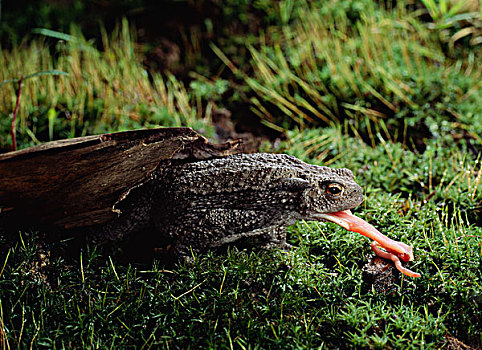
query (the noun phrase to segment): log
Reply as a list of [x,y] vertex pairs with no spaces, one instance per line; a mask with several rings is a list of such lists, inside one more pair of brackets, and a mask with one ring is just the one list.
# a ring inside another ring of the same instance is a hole
[[82,227],[106,223],[116,217],[113,207],[125,193],[147,180],[152,172],[160,166],[164,166],[172,159],[182,159],[186,161],[226,156],[238,152],[239,141],[233,141],[221,144],[213,144],[190,128],[158,128],[89,136],[51,142],[14,152],[0,154],[0,223],[3,217],[13,217],[25,224],[41,224],[66,229]]

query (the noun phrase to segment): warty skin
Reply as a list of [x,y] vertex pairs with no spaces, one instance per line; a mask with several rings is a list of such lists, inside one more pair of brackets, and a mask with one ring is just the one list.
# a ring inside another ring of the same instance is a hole
[[352,172],[347,169],[337,169],[307,164],[294,157],[282,154],[241,154],[217,159],[170,166],[157,175],[157,184],[150,216],[161,234],[174,241],[174,251],[176,255],[185,256],[197,251],[213,248],[237,241],[255,237],[255,244],[264,247],[286,247],[286,227],[300,219],[313,220],[315,214],[337,212],[353,208],[359,205],[363,199],[361,187],[355,182]]

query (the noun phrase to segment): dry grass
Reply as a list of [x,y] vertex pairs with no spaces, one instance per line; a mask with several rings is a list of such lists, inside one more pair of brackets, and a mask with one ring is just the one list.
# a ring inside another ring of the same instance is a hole
[[[37,142],[47,119],[58,119],[59,130],[67,130],[69,134],[61,134],[56,137],[72,137],[87,133],[97,133],[128,128],[156,126],[157,125],[206,127],[210,120],[211,108],[199,109],[181,82],[171,75],[163,76],[158,73],[151,74],[142,66],[142,57],[137,55],[132,32],[125,21],[121,28],[110,35],[104,32],[102,38],[102,50],[98,50],[93,43],[84,40],[79,32],[67,37],[69,41],[59,41],[54,48],[50,48],[43,40],[34,41],[9,51],[4,50],[0,52],[0,81],[15,78],[41,71],[56,70],[66,72],[69,76],[43,76],[27,80],[23,83],[23,90],[18,114],[20,133],[28,134],[32,141]],[[7,83],[0,87],[0,116],[6,120],[15,106],[17,84]]]
[[288,118],[303,128],[305,125],[337,123],[345,119],[353,119],[357,129],[375,128],[391,139],[406,141],[406,128],[420,122],[422,114],[430,112],[438,118],[452,121],[457,128],[469,130],[476,124],[476,129],[471,133],[480,141],[479,132],[482,124],[472,115],[468,115],[458,106],[469,102],[475,105],[480,97],[482,70],[476,63],[480,56],[480,51],[470,51],[466,60],[456,60],[448,57],[437,37],[418,20],[418,14],[408,12],[400,6],[390,13],[383,13],[367,8],[362,18],[354,25],[344,12],[324,14],[319,9],[311,8],[305,11],[302,19],[289,26],[283,26],[273,38],[259,48],[250,47],[254,76],[245,78],[248,85],[258,96],[252,98],[252,110],[267,124],[274,127],[283,125]]

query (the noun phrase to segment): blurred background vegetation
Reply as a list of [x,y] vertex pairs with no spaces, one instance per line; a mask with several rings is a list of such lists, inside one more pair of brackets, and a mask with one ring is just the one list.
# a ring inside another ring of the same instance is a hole
[[[480,99],[481,95],[480,45],[482,40],[480,9],[477,1],[404,1],[379,3],[367,0],[345,1],[152,1],[52,1],[3,2],[0,35],[2,47],[0,82],[43,71],[56,70],[67,72],[68,76],[45,76],[25,82],[20,111],[19,143],[22,147],[53,138],[70,137],[136,127],[187,125],[200,129],[209,125],[213,109],[227,108],[240,129],[259,122],[278,132],[295,127],[325,126],[347,122],[351,133],[374,145],[377,141],[373,135],[379,132],[388,138],[419,150],[424,150],[424,139],[451,135],[466,148],[481,143],[482,128]],[[2,84],[0,91],[1,148],[9,149],[8,120],[15,106],[18,83]]]
[[152,347],[161,344],[172,348],[209,347],[350,348],[482,348],[482,324],[482,129],[481,8],[478,0],[280,0],[160,0],[80,0],[4,1],[0,1],[0,152],[12,150],[11,124],[23,76],[16,126],[18,148],[24,148],[50,140],[131,129],[165,126],[189,126],[215,140],[247,134],[265,141],[260,150],[289,153],[311,163],[352,169],[365,191],[366,200],[356,213],[394,237],[415,244],[417,269],[424,277],[410,282],[403,280],[386,294],[374,289],[360,271],[370,248],[364,239],[325,224],[299,223],[290,229],[290,242],[299,249],[288,254],[272,252],[247,253],[231,250],[226,256],[200,255],[193,266],[177,266],[174,272],[165,270],[156,262],[148,268],[114,259],[95,249],[81,253],[73,263],[60,256],[44,257],[49,263],[39,268],[35,234],[20,232],[20,241],[0,253],[0,344],[23,347]]

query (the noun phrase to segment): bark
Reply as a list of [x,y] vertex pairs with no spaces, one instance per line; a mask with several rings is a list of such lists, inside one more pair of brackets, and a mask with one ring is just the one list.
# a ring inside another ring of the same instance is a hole
[[130,189],[148,179],[151,172],[159,166],[163,166],[171,159],[181,159],[188,161],[225,156],[236,153],[239,142],[235,141],[217,145],[210,143],[203,137],[189,128],[160,128],[156,129],[139,130],[92,136],[56,141],[25,149],[0,155],[0,222],[3,216],[13,217],[25,224],[35,223],[51,225],[65,229],[88,226],[105,223],[116,217],[112,206]]

